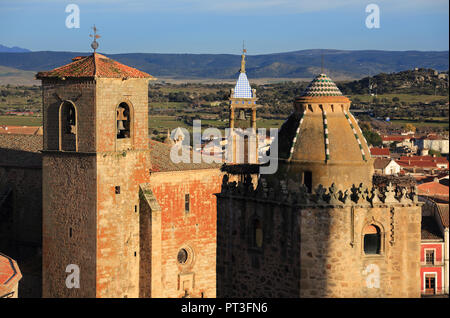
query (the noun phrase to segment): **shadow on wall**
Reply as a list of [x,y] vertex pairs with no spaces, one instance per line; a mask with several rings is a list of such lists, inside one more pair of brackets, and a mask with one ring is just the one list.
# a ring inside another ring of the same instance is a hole
[[[245,182],[229,182],[225,176],[221,194],[217,194],[218,201],[217,236],[217,297],[274,297],[281,298],[320,297],[319,290],[326,290],[326,262],[328,255],[326,240],[330,228],[329,217],[315,218],[311,209],[300,210],[291,203],[293,199],[285,189],[260,179],[255,190],[250,182],[251,176],[241,177]],[[327,210],[322,210],[321,214],[327,214]]]
[[40,153],[0,148],[0,251],[16,260],[23,276],[19,284],[19,297],[41,297],[42,291],[42,157]]

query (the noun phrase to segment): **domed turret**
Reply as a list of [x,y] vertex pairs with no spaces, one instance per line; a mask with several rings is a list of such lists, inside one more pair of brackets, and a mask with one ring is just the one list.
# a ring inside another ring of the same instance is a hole
[[355,119],[349,111],[351,101],[342,94],[333,81],[324,74],[320,74],[312,81],[300,97],[296,98],[294,105],[295,110],[281,127],[278,138],[278,150],[280,162],[279,171],[307,185],[309,189],[314,188],[319,184],[328,187],[333,183],[342,189],[363,183],[367,185],[371,185],[373,166],[367,143]]

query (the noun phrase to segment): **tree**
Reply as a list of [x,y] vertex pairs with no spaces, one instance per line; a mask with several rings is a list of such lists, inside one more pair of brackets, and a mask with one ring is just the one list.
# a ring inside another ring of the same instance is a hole
[[374,131],[372,129],[370,123],[366,122],[362,122],[360,126],[361,129],[364,136],[369,144],[369,145],[376,146],[381,146],[382,144],[382,139],[380,135]]
[[394,102],[398,102],[401,100],[396,96],[392,98],[392,101]]
[[403,128],[407,131],[411,131],[415,133],[416,131],[416,127],[410,123],[408,123],[404,125]]

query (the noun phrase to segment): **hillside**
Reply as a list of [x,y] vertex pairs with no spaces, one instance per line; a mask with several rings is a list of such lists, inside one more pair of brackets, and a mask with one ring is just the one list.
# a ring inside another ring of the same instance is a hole
[[[323,52],[324,60],[324,71],[335,80],[346,80],[359,79],[370,74],[387,73],[396,72],[417,67],[432,68],[440,71],[448,69],[449,51],[435,52],[413,51],[387,51],[363,50],[359,51],[337,50],[303,50],[292,52],[247,56],[247,73],[250,79],[263,78],[276,78],[309,79],[321,71],[321,57]],[[140,69],[160,78],[187,79],[203,79],[207,78],[222,79],[236,78],[240,65],[240,56],[228,54],[164,54],[142,53],[132,53],[128,54],[106,54],[107,56],[120,62]],[[45,51],[41,52],[13,53],[0,53],[0,65],[28,71],[35,71],[48,70],[69,63],[73,57],[90,53],[70,52],[58,52]]]
[[35,71],[25,71],[9,67],[1,66],[0,64],[0,85],[5,85],[9,84],[14,85],[37,85],[40,83],[35,78]]
[[368,94],[370,85],[371,93],[378,94],[390,94],[394,93],[407,94],[443,95],[447,95],[449,86],[448,77],[448,71],[439,73],[438,71],[432,69],[418,68],[413,70],[408,70],[389,74],[381,73],[371,77],[366,77],[360,80],[340,84],[339,86],[342,92],[349,95],[358,94]]

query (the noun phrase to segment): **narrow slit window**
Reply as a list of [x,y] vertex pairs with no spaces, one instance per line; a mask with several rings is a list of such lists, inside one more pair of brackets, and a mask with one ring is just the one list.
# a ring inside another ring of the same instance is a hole
[[254,222],[254,246],[258,248],[260,248],[262,247],[263,239],[263,231],[262,226],[260,220],[256,219]]
[[308,193],[311,193],[312,191],[312,172],[310,171],[304,171],[303,174],[303,184],[307,187]]
[[190,212],[190,196],[189,194],[185,194],[185,212],[188,213]]

